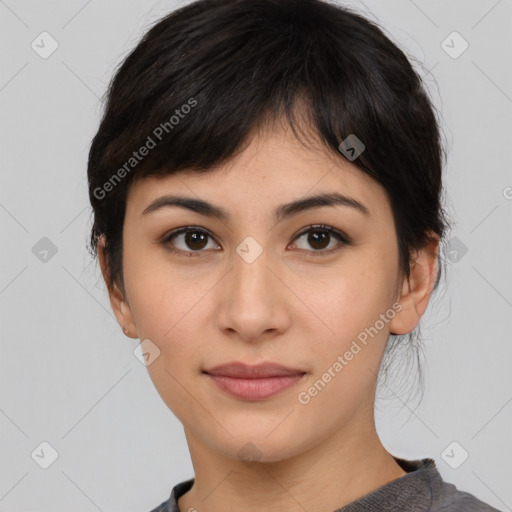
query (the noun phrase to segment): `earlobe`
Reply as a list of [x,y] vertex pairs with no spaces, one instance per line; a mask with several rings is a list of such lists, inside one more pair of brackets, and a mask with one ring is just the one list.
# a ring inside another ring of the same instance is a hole
[[421,318],[426,310],[434,285],[437,273],[439,239],[437,235],[432,235],[434,238],[423,248],[413,252],[410,265],[411,268],[409,278],[405,277],[403,278],[401,295],[399,296],[398,300],[402,307],[390,323],[390,331],[394,334],[406,334],[412,331],[419,323]]
[[131,338],[137,338],[138,335],[131,310],[125,299],[124,295],[116,283],[111,280],[107,263],[107,259],[105,250],[106,242],[105,235],[101,235],[98,240],[97,251],[103,278],[108,291],[110,303],[115,316],[124,333]]

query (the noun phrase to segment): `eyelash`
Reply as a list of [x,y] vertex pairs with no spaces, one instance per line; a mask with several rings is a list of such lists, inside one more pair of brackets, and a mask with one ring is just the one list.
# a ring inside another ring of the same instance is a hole
[[[342,232],[330,226],[322,225],[311,225],[297,234],[294,240],[295,240],[312,231],[319,231],[326,232],[330,235],[335,237],[340,243],[336,248],[328,250],[319,250],[315,251],[311,250],[302,250],[314,256],[324,256],[329,255],[340,250],[343,246],[351,244],[350,238]],[[203,234],[213,239],[214,237],[207,231],[205,229],[193,226],[187,226],[175,230],[169,233],[162,239],[160,243],[173,253],[188,257],[200,256],[203,250],[193,251],[182,251],[184,250],[174,248],[170,243],[172,239],[184,233],[193,232]]]

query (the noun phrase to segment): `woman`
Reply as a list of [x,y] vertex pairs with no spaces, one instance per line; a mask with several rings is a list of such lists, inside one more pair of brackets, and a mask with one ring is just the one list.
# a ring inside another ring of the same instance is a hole
[[152,511],[360,511],[374,510],[487,511],[497,510],[442,480],[433,459],[406,460],[393,456],[383,447],[374,425],[374,405],[379,372],[396,341],[405,343],[419,323],[442,273],[438,252],[449,225],[441,203],[443,152],[436,115],[418,76],[405,56],[376,25],[345,7],[316,0],[199,0],[176,10],[155,24],[117,70],[109,89],[105,113],[90,150],[88,170],[91,203],[95,214],[90,247],[98,255],[113,310],[127,337],[140,338],[145,363],[159,395],[183,425],[196,476],[174,486],[170,498]]

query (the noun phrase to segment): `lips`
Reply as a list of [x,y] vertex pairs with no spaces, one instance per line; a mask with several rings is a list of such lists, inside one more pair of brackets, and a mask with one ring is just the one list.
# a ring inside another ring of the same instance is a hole
[[205,373],[212,375],[222,376],[234,378],[253,379],[275,377],[286,377],[294,375],[301,375],[305,373],[305,371],[298,369],[292,369],[276,363],[265,363],[257,365],[249,365],[239,362],[233,362],[214,367],[205,371]]
[[235,362],[214,367],[204,372],[216,386],[216,387],[232,397],[244,400],[263,400],[280,393],[296,385],[304,376],[306,372],[301,370],[285,367],[276,363],[266,363],[258,365],[248,365],[239,362]]

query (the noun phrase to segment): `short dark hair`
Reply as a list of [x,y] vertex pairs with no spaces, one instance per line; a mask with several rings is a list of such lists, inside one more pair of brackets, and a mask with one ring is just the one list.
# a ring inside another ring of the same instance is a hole
[[[187,169],[203,173],[239,153],[255,130],[264,128],[269,121],[287,119],[296,136],[300,124],[317,135],[326,148],[345,159],[338,145],[352,133],[366,146],[353,163],[384,187],[391,202],[399,246],[400,270],[409,277],[410,250],[423,248],[435,232],[441,240],[449,224],[442,203],[442,170],[445,158],[436,111],[419,74],[413,68],[405,54],[375,23],[350,8],[321,0],[197,0],[170,13],[155,23],[119,66],[109,85],[103,118],[91,145],[88,163],[89,195],[94,217],[90,241],[91,254],[96,256],[98,236],[105,235],[110,284],[116,282],[124,294],[122,267],[122,231],[128,190],[131,183],[150,174],[170,174]],[[145,146],[150,149],[137,159],[132,153]],[[439,267],[435,288],[441,274]]]

